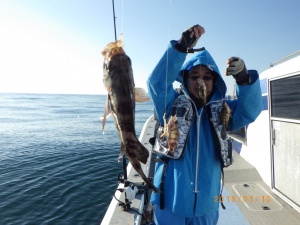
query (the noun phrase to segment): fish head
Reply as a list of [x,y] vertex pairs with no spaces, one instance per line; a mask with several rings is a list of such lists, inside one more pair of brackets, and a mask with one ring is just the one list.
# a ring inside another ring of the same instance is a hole
[[206,85],[204,81],[200,78],[196,80],[196,81],[198,85],[198,86],[197,89],[198,87],[199,98],[201,98],[204,102],[206,99]]
[[124,46],[122,40],[117,40],[116,42],[112,42],[108,44],[104,47],[103,51],[101,52],[104,58],[104,61],[110,61],[111,57],[117,54],[125,54],[125,52],[123,48]]

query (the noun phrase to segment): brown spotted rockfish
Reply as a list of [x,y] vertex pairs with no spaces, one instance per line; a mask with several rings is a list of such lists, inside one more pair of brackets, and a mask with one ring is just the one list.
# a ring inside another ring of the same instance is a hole
[[171,116],[167,124],[166,122],[165,115],[164,118],[164,125],[163,132],[161,135],[161,137],[166,137],[167,139],[167,146],[166,146],[168,149],[168,155],[173,156],[174,156],[174,152],[177,148],[178,144],[179,132],[177,116],[176,115],[172,116]]
[[102,131],[103,133],[106,118],[110,113],[113,115],[115,123],[121,142],[121,150],[120,157],[125,153],[133,167],[139,174],[149,187],[153,189],[155,193],[159,190],[151,183],[142,170],[140,162],[146,164],[149,154],[148,150],[138,141],[135,131],[135,101],[141,102],[150,100],[145,91],[141,88],[137,89],[135,87],[130,58],[125,53],[122,41],[118,39],[118,41],[110,43],[106,46],[102,52],[104,57],[103,70],[103,82],[105,87],[108,92],[104,115],[102,121]]
[[206,107],[206,85],[204,81],[202,80],[204,79],[197,79],[198,87],[199,94],[200,100],[201,98],[203,102],[203,106]]
[[220,113],[220,122],[222,126],[221,135],[222,139],[225,140],[227,133],[228,125],[231,113],[231,111],[227,103],[225,101],[222,108],[222,109]]

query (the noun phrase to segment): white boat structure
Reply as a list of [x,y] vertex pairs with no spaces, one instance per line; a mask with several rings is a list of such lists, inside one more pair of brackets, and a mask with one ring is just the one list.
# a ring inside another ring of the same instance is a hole
[[[225,205],[226,209],[220,208],[220,216],[218,225],[236,224],[241,225],[280,225],[300,225],[300,51],[299,51],[275,63],[268,69],[260,74],[260,79],[264,104],[264,109],[256,120],[247,127],[231,134],[233,139],[234,157],[235,162],[229,167],[225,169],[225,183],[222,200]],[[119,201],[125,202],[125,192],[116,192],[100,225],[129,224],[142,225],[151,223],[151,212],[148,207],[148,202],[150,190],[146,191],[141,185],[140,192],[127,192],[126,196],[131,203],[129,211],[124,211],[119,205]],[[143,169],[148,178],[152,176],[155,162],[155,155],[151,153],[152,146],[149,142],[150,138],[154,136],[156,122],[152,115],[145,123],[139,139],[149,151],[150,155],[147,165]],[[129,163],[127,167],[127,180],[140,185],[142,181]],[[118,189],[124,189],[124,184],[120,183]],[[130,191],[135,188],[129,187]]]

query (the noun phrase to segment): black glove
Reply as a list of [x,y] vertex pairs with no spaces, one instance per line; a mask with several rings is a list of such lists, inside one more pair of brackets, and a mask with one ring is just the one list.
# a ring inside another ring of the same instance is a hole
[[181,37],[177,44],[175,46],[176,49],[181,52],[187,53],[189,49],[191,49],[196,45],[198,40],[200,37],[201,36],[197,37],[195,35],[194,28],[200,25],[195,25],[191,27],[183,32]]
[[243,60],[237,57],[231,57],[226,70],[226,74],[227,76],[232,75],[238,85],[245,85],[250,83],[248,72],[245,65]]

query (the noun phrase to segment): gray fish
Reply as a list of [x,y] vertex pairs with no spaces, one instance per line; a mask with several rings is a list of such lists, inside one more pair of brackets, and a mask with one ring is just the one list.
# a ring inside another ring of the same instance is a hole
[[225,101],[222,108],[222,109],[220,113],[220,121],[222,125],[221,136],[223,140],[225,140],[227,132],[229,119],[230,119],[231,111],[227,103]]
[[146,164],[149,154],[148,150],[138,141],[135,131],[135,100],[141,102],[150,100],[146,93],[143,89],[135,89],[133,75],[130,58],[125,53],[122,42],[123,41],[120,40],[110,43],[106,46],[102,52],[104,57],[103,70],[103,79],[104,85],[108,92],[107,101],[104,114],[102,121],[102,132],[104,129],[106,118],[110,113],[113,115],[116,127],[120,138],[121,146],[121,150],[120,157],[125,153],[133,167],[139,174],[149,187],[153,189],[156,193],[158,190],[145,175],[141,167],[140,162]]
[[206,107],[206,86],[205,82],[201,79],[197,79],[199,93],[199,97],[202,99],[204,107],[205,105]]

